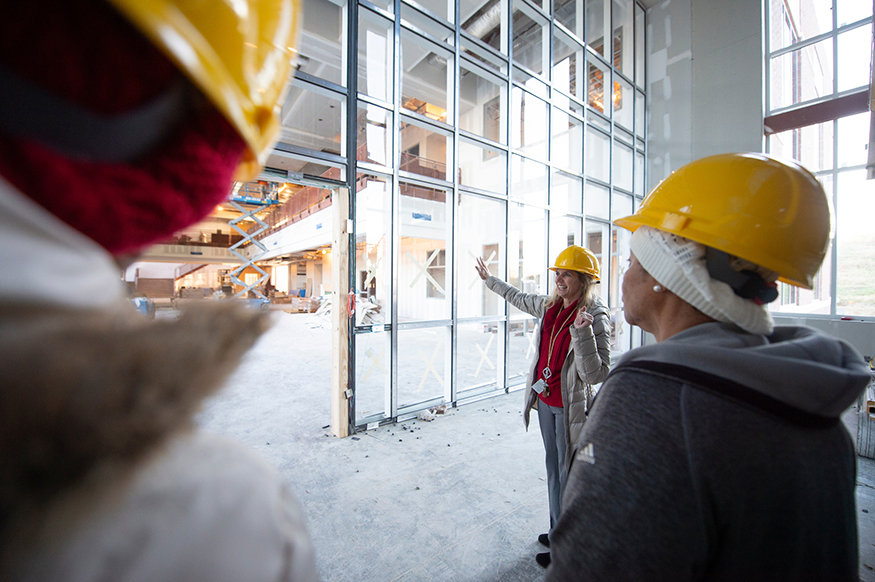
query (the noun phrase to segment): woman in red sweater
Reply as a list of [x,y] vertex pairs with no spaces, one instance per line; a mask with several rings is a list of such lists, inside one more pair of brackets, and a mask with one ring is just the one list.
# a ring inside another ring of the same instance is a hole
[[[573,244],[561,252],[551,270],[555,272],[555,286],[551,296],[525,293],[489,274],[483,259],[478,257],[476,270],[489,289],[498,294],[519,309],[540,319],[540,327],[536,340],[538,355],[526,380],[524,422],[528,429],[529,413],[533,408],[537,409],[545,451],[550,512],[550,532],[559,518],[569,462],[569,454],[581,431],[595,393],[593,385],[602,382],[610,370],[610,313],[608,307],[595,292],[595,286],[599,281],[600,272],[597,259],[593,253],[582,247]],[[550,564],[550,552],[537,554],[537,562],[545,568]],[[540,534],[538,541],[550,548],[550,534]]]

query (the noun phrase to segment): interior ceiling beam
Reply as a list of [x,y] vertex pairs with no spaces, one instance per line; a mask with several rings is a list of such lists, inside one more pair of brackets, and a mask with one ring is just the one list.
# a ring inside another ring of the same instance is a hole
[[764,119],[764,134],[769,135],[817,124],[868,111],[869,107],[869,88],[867,87],[855,92],[841,97],[770,116]]

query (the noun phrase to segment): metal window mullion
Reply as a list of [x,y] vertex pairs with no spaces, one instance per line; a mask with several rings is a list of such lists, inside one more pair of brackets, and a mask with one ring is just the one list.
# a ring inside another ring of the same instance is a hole
[[[631,85],[633,89],[638,87],[637,86],[636,84],[633,79],[631,82],[628,77],[622,72],[617,70],[615,70],[615,74],[621,79],[626,81],[627,82]],[[634,70],[634,64],[633,66],[633,72]],[[634,46],[634,41],[633,43],[633,48]]]
[[546,215],[543,244],[546,251],[546,259],[543,273],[546,286],[545,292],[549,293],[550,231],[552,220],[552,187],[554,164],[553,132],[554,116],[554,107],[553,103],[554,95],[554,77],[552,73],[554,58],[554,45],[553,40],[555,32],[554,25],[554,19],[550,16],[547,26],[548,39],[547,60],[545,74],[548,94],[546,99],[547,107],[547,130],[548,134],[547,143],[547,186],[546,207],[544,211]]
[[[777,58],[785,55],[814,45],[830,38],[833,34],[834,30],[811,37],[781,48],[767,54],[769,59]],[[769,22],[767,19],[766,25],[768,28]]]
[[[544,79],[544,74],[539,74],[535,72],[526,65],[516,62],[514,64],[514,68],[518,69],[524,72],[531,77],[544,84],[549,86],[549,82]],[[517,83],[516,86],[522,87],[524,86]]]
[[[348,90],[342,85],[328,81],[319,77],[296,71],[294,76],[291,81],[293,86],[305,87],[312,86],[325,90],[332,93],[336,93],[339,100]],[[347,37],[352,34],[354,34],[350,32]]]
[[581,45],[584,45],[585,43],[581,36],[577,35],[573,33],[561,22],[556,21],[554,16],[550,19],[554,26],[554,29],[557,29],[563,33],[571,39]]
[[[763,97],[764,101],[764,116],[771,115],[771,90],[772,80],[770,51],[771,51],[771,2],[764,2],[763,40],[765,47],[763,52],[764,66],[764,73],[766,81],[763,88],[764,93]],[[764,130],[764,151],[769,152],[768,141]]]
[[506,200],[508,196],[496,192],[468,186],[460,185],[459,190],[460,194],[465,194],[476,195],[483,198],[488,198],[494,200]]
[[394,48],[393,61],[394,68],[393,85],[393,136],[394,146],[393,180],[390,201],[392,220],[390,225],[391,255],[390,271],[391,275],[391,325],[390,356],[391,360],[390,373],[390,384],[391,398],[390,409],[386,414],[391,418],[397,418],[398,412],[398,275],[400,236],[400,183],[401,135],[400,128],[401,120],[400,109],[402,86],[401,28],[400,19],[401,0],[394,0],[393,41]]
[[465,64],[467,69],[471,69],[474,73],[486,78],[491,82],[498,84],[503,81],[501,75],[494,70],[489,69],[481,64],[480,62],[473,58],[466,55],[462,54],[460,49],[458,56]]
[[[323,152],[300,146],[283,142],[277,142],[274,147],[278,151],[304,157],[315,162],[328,162],[344,166],[348,164],[346,156]],[[326,177],[326,181],[333,182],[339,185],[343,185],[346,183],[339,180],[333,180]]]
[[487,44],[480,39],[476,37],[464,30],[460,30],[460,39],[463,38],[468,42],[474,44],[479,49],[489,54],[492,58],[504,62],[507,58],[501,51]]
[[[585,101],[560,89],[553,87],[552,92],[558,93],[568,100],[578,105],[582,111],[586,111],[586,105]],[[578,114],[572,111],[569,107],[568,109],[563,109],[573,116],[577,116]],[[584,58],[584,70],[586,64]]]
[[[648,70],[645,58],[644,69],[644,115],[643,120],[644,126],[642,136],[644,144],[644,162],[643,179],[644,188],[641,195],[646,196],[649,190],[648,186],[649,170],[649,141],[648,136],[650,115],[647,107],[648,97]],[[647,14],[645,10],[644,15],[644,32],[642,36],[645,48],[646,50],[647,42],[647,25],[646,27]],[[637,206],[632,208],[637,211]]]
[[[357,170],[378,175],[384,175],[387,171],[387,167],[385,166],[370,162],[358,161],[357,166]],[[389,180],[391,180],[391,174],[389,174]]]
[[[837,27],[837,22],[836,7],[834,6],[832,10],[833,17],[832,30],[820,34],[797,42],[768,54],[769,58],[776,58],[798,50],[803,49],[828,39],[831,37],[836,37],[841,34],[869,24],[871,17],[864,18],[854,23],[846,24],[841,27]],[[767,26],[770,20],[766,20]]]
[[608,68],[612,67],[612,60],[610,61],[606,60],[603,56],[598,53],[587,44],[585,46],[586,50],[586,54],[594,57],[597,62],[601,62],[601,64]]
[[[547,219],[545,231],[547,255],[546,267],[549,267],[550,251],[550,238],[549,234],[551,225],[552,189],[554,162],[553,130],[554,126],[554,76],[552,72],[554,61],[554,55],[555,21],[552,15],[548,15],[548,21],[546,29],[548,38],[546,75],[548,90],[548,116],[547,129],[548,133],[547,146]],[[545,275],[549,277],[549,270],[545,269]],[[550,5],[552,11],[552,3]]]
[[[833,237],[831,253],[830,283],[830,315],[833,316],[837,315],[837,284],[838,262],[838,233],[839,227],[836,215],[835,227],[833,231]],[[833,206],[837,215],[838,209],[838,119],[832,120],[833,126],[833,156],[831,173],[832,177],[832,186]]]
[[450,23],[444,18],[433,13],[430,8],[421,5],[417,5],[405,0],[401,3],[414,10],[419,14],[425,16],[429,20],[445,29],[454,28],[458,28],[458,20],[454,23]]
[[448,191],[452,188],[452,184],[444,180],[414,173],[407,171],[399,172],[400,177],[404,179],[405,182]]
[[370,96],[366,94],[358,94],[357,92],[356,96],[358,105],[364,104],[365,105],[378,107],[387,111],[392,111],[392,104],[375,98]]
[[549,14],[542,8],[534,4],[533,0],[515,0],[522,3],[527,9],[534,11],[534,13],[544,18],[551,19]]
[[[616,121],[613,109],[613,77],[615,73],[613,61],[613,40],[614,20],[613,2],[611,6],[610,35],[606,34],[604,46],[606,55],[610,49],[611,58],[606,70],[610,77],[606,80],[604,88],[604,109],[611,112],[609,116],[610,121],[609,158],[609,199],[608,204],[609,212],[608,216],[610,223],[613,223],[614,209],[614,166],[615,162],[614,155],[616,137],[615,132]],[[613,233],[609,228],[609,256],[613,256],[612,243]],[[613,290],[613,280],[609,276],[608,283],[608,297],[611,297]],[[630,331],[627,345],[623,348],[632,349],[632,335]],[[634,166],[634,158],[635,146],[632,147]],[[636,136],[633,135],[633,143]],[[618,244],[618,254],[620,249]]]
[[582,154],[583,158],[581,166],[582,180],[582,197],[581,204],[583,219],[583,227],[585,235],[586,209],[586,194],[587,172],[588,167],[587,160],[586,138],[589,128],[589,90],[588,83],[589,79],[588,64],[588,41],[586,32],[587,16],[584,8],[581,18],[581,32],[580,37],[583,41],[583,77],[580,81],[582,84],[582,96],[583,106],[581,110],[581,115],[583,120],[582,131]]
[[358,0],[358,4],[384,17],[389,20],[394,20],[394,14],[390,13],[386,9],[382,7],[377,5],[370,0]]
[[[830,35],[832,42],[832,72],[833,76],[832,85],[832,95],[835,96],[838,90],[838,34],[836,30],[838,17],[837,16],[837,0],[833,0],[833,5],[831,13],[832,19]],[[825,39],[828,35],[820,35]]]
[[436,329],[445,327],[452,324],[452,319],[448,318],[442,318],[444,319],[419,321],[413,322],[406,322],[402,324],[398,324],[396,327],[403,330],[430,329]]
[[[508,149],[506,179],[506,197],[504,217],[504,258],[501,257],[501,246],[499,243],[499,278],[505,281],[508,279],[508,258],[511,194],[512,189],[513,139],[512,133],[513,99],[513,82],[514,70],[517,66],[513,58],[514,53],[513,4],[513,0],[498,0],[508,7],[502,15],[505,19],[504,26],[507,44],[507,57],[508,61],[505,84],[508,114],[504,120]],[[509,393],[508,370],[508,347],[510,343],[509,307],[506,300],[503,304],[504,312],[500,319],[502,323],[504,340],[504,348],[501,355],[503,366],[503,375],[501,380],[505,393]],[[504,268],[504,277],[501,272],[502,264]]]
[[473,145],[493,150],[497,152],[502,152],[506,155],[510,155],[509,146],[498,142],[489,141],[488,138],[483,137],[466,130],[459,129],[459,134],[463,141],[469,142]]
[[[647,92],[648,86],[646,59],[645,57],[644,68],[644,80],[642,92],[644,96],[643,129],[642,134],[644,145],[643,151],[644,157],[644,162],[642,170],[642,177],[643,191],[640,196],[646,196],[648,192],[648,185],[647,181],[648,175],[649,151],[648,129],[649,113],[647,106]],[[644,30],[642,36],[645,49],[647,45],[647,12],[645,9],[644,14]],[[633,195],[633,211],[637,211],[640,202],[644,198],[639,198]],[[634,340],[635,334],[630,330],[630,337],[629,344],[631,349],[635,349]],[[643,344],[643,333],[638,333],[639,344]],[[634,139],[636,140],[633,155],[637,150],[638,143],[636,134]],[[608,233],[611,230],[609,221],[609,226]],[[637,80],[637,69],[635,75]],[[609,239],[608,243],[610,246],[611,242]],[[635,20],[637,27],[637,17]],[[633,191],[635,190],[633,181]],[[637,34],[635,37],[637,43]],[[637,58],[635,66],[637,67]]]
[[460,0],[455,0],[453,4],[454,16],[454,45],[453,90],[451,98],[453,105],[453,160],[452,196],[450,212],[446,213],[452,224],[450,231],[451,236],[449,258],[452,263],[452,268],[446,268],[448,278],[447,287],[453,291],[448,297],[450,304],[450,342],[448,386],[445,390],[446,395],[448,387],[449,402],[455,406],[458,392],[456,363],[458,346],[458,291],[456,283],[462,277],[457,277],[460,261],[456,260],[456,244],[458,228],[458,206],[456,202],[459,195],[459,172],[460,164],[459,145],[460,89],[461,69]]
[[[452,52],[453,47],[448,46],[446,42],[427,31],[419,28],[409,23],[404,23],[401,27],[404,31],[414,35],[425,43],[432,45],[439,50],[443,50],[447,52]],[[400,24],[400,18],[395,21]]]
[[[830,272],[830,315],[837,315],[837,296],[838,248],[838,221],[836,215],[831,254],[832,258]],[[832,186],[833,208],[838,210],[838,175],[837,171],[838,165],[838,119],[834,119],[833,124],[833,143]],[[833,95],[837,94],[838,84],[838,48],[837,43],[838,35],[836,30],[837,26],[837,0],[832,0],[832,24],[833,64],[833,84],[832,91]]]
[[404,110],[400,117],[408,122],[427,130],[436,132],[446,136],[452,133],[454,129],[450,124],[442,122],[429,118],[425,115],[416,113],[409,110]]

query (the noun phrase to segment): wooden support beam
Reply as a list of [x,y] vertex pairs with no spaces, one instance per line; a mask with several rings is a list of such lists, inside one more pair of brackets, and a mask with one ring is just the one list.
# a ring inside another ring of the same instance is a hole
[[349,435],[349,404],[346,395],[349,384],[349,343],[350,321],[347,299],[350,288],[349,283],[349,234],[348,230],[349,208],[349,190],[345,188],[337,188],[332,194],[333,236],[332,253],[332,350],[331,428],[332,433],[340,439]]
[[778,133],[789,130],[816,124],[867,111],[869,107],[869,89],[865,88],[856,92],[834,99],[803,107],[764,118],[764,131],[766,135]]

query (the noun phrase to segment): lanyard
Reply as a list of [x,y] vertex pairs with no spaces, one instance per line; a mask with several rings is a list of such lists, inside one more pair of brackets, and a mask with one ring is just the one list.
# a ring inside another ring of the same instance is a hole
[[552,372],[549,366],[552,359],[552,354],[556,339],[563,329],[568,325],[572,318],[576,316],[577,312],[576,303],[574,308],[564,322],[559,326],[557,331],[558,314],[550,332],[550,336],[548,344],[548,356],[546,364],[542,372],[543,378],[547,380],[552,376]]

